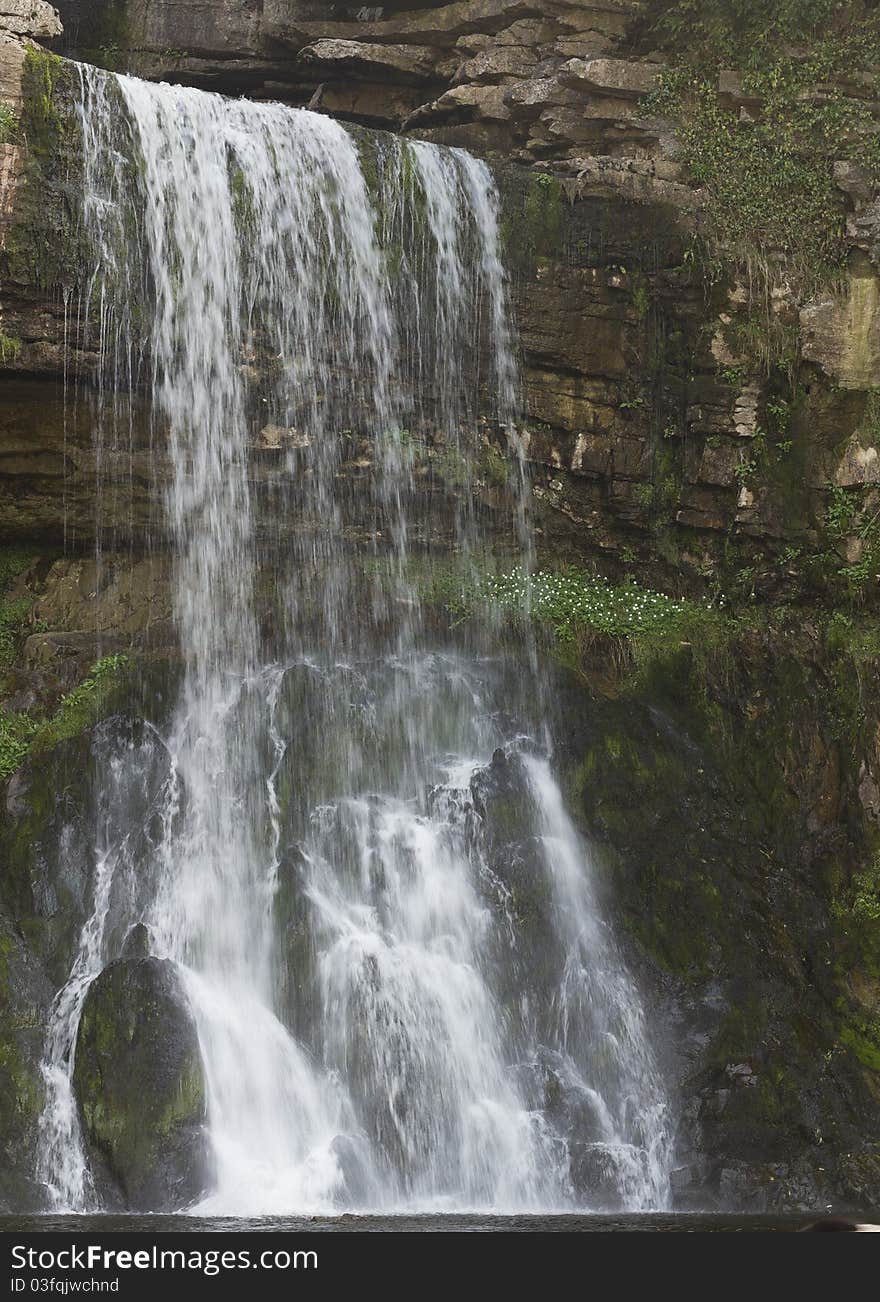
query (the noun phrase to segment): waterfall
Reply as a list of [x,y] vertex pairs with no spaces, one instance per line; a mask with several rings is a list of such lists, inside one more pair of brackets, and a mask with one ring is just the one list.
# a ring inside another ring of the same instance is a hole
[[[93,907],[68,984],[58,993],[47,1038],[40,1171],[54,1208],[82,1210],[95,1204],[72,1084],[77,1027],[87,989],[135,922],[148,924],[154,953],[177,963],[196,1024],[206,1080],[215,1183],[197,1210],[231,1214],[317,1212],[356,1207],[534,1209],[592,1204],[662,1208],[668,1199],[669,1115],[639,996],[598,904],[589,854],[566,813],[547,750],[548,724],[532,656],[501,655],[491,629],[474,632],[468,649],[436,642],[413,576],[422,558],[442,554],[464,574],[501,535],[507,549],[523,545],[522,475],[514,473],[500,523],[488,523],[470,486],[488,449],[516,451],[517,372],[500,248],[498,196],[488,168],[462,151],[352,132],[324,116],[82,69],[80,116],[84,162],[83,226],[95,260],[80,318],[99,332],[103,387],[115,413],[98,426],[98,447],[126,448],[132,390],[149,397],[152,446],[171,466],[149,543],[172,551],[174,611],[183,669],[176,707],[150,731],[149,756],[158,766],[148,835],[120,829],[144,760],[143,744],[111,756],[102,798],[118,806],[96,860]],[[536,966],[506,864],[526,854],[548,942]],[[504,850],[490,787],[503,761],[525,826]],[[557,1101],[591,1118],[574,1138]],[[595,1198],[573,1172],[595,1171]]]

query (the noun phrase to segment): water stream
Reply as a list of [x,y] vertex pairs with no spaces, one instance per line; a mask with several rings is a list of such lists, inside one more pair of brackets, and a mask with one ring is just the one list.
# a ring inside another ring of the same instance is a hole
[[[132,388],[149,396],[156,462],[169,467],[152,543],[173,549],[173,600],[183,666],[175,710],[121,746],[107,743],[101,801],[112,806],[97,843],[93,904],[69,981],[56,998],[46,1044],[40,1173],[55,1211],[96,1209],[72,1083],[77,1027],[87,989],[136,922],[148,924],[153,952],[178,963],[195,1020],[206,1078],[214,1179],[195,1212],[244,1215],[330,1213],[341,1209],[522,1210],[592,1206],[640,1210],[668,1205],[670,1114],[641,1003],[595,892],[590,853],[567,814],[552,765],[552,722],[530,654],[501,654],[490,621],[462,647],[437,639],[414,577],[427,555],[468,574],[499,534],[522,553],[525,512],[516,433],[517,376],[500,248],[498,198],[489,168],[462,151],[352,133],[325,116],[83,69],[80,113],[84,158],[84,221],[95,264],[80,317],[99,331],[103,387],[119,409],[98,431],[99,451],[125,449]],[[490,526],[471,485],[500,448],[513,466],[505,501]],[[531,891],[539,921],[531,923],[522,898]]]

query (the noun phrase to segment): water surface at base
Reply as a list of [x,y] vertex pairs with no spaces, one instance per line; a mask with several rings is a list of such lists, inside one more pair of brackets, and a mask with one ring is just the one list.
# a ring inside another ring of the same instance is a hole
[[777,1232],[796,1231],[810,1218],[806,1217],[682,1214],[622,1215],[535,1215],[501,1216],[447,1214],[443,1215],[362,1216],[344,1215],[334,1218],[299,1218],[277,1217],[234,1218],[228,1217],[197,1218],[183,1215],[123,1216],[0,1216],[0,1233],[70,1232],[81,1233],[234,1233],[373,1232],[474,1232],[478,1233],[567,1232]]

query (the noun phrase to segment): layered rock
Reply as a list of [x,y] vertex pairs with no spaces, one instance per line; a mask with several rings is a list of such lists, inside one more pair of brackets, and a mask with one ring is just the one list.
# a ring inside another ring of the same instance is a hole
[[[744,582],[752,594],[797,595],[814,556],[856,570],[868,557],[863,531],[880,505],[880,347],[876,332],[880,207],[868,172],[848,161],[834,165],[851,258],[840,284],[806,296],[778,287],[762,309],[761,325],[787,334],[799,363],[800,395],[782,430],[772,412],[790,393],[787,374],[769,372],[742,345],[755,305],[748,277],[711,279],[701,260],[705,195],[690,186],[676,157],[672,127],[647,109],[661,64],[629,53],[635,4],[487,0],[349,15],[321,2],[207,3],[198,8],[154,0],[62,3],[72,46],[103,62],[211,88],[274,98],[496,155],[519,336],[539,543],[551,560],[589,558],[618,573],[634,566],[675,588]],[[677,1197],[728,1205],[759,1196],[770,1206],[875,1198],[877,1154],[862,1142],[877,1084],[865,1028],[877,1021],[877,987],[868,961],[837,928],[880,810],[875,712],[863,665],[846,673],[858,701],[840,706],[834,657],[822,657],[809,623],[800,640],[741,647],[712,681],[684,676],[670,702],[664,677],[637,701],[608,699],[607,666],[579,666],[597,690],[588,709],[578,694],[570,716],[592,719],[590,735],[571,741],[571,767],[587,825],[608,847],[625,922],[655,988],[670,991],[671,1021],[686,1027],[686,1060],[675,1067],[689,1105]],[[160,544],[156,503],[169,470],[149,412],[137,412],[129,444],[97,465],[91,433],[102,411],[86,391],[98,359],[69,328],[85,277],[76,240],[76,164],[40,110],[39,88],[64,86],[64,66],[27,56],[22,37],[52,35],[45,5],[7,2],[0,66],[1,97],[23,115],[0,145],[0,368],[6,373],[0,427],[0,534],[91,551],[96,531],[116,551],[99,566],[72,556],[49,565],[9,698],[17,708],[62,697],[104,646],[171,644],[167,568],[129,549],[148,533]],[[89,743],[67,743],[44,775],[26,767],[6,788],[0,926],[12,976],[0,989],[0,1139],[11,1159],[0,1195],[17,1208],[38,1197],[26,1174],[39,1100],[40,1027],[52,991],[64,978],[86,886],[76,824],[64,866],[47,852],[81,790]],[[540,939],[542,901],[530,895],[528,848],[503,815],[518,786],[498,773],[474,794],[486,810],[490,856]],[[297,432],[253,418],[252,461],[262,519],[301,520],[273,496]],[[720,72],[717,103],[745,122],[762,108],[737,72]],[[372,453],[365,439],[347,457],[353,500]],[[864,509],[831,534],[827,516],[842,494]],[[565,1115],[578,1107],[547,1064],[546,1079]],[[106,1163],[116,1140],[96,1128],[95,1159]],[[857,712],[871,743],[844,730],[845,710]],[[840,94],[873,96],[873,86],[844,84]],[[425,467],[440,466],[443,450],[424,447]],[[55,788],[72,794],[48,819]],[[66,404],[59,379],[82,386]],[[197,1118],[177,1118],[190,1142]]]
[[[494,139],[499,145],[516,137],[528,151],[565,153],[571,141],[553,142],[572,102],[557,74],[573,61],[597,59],[613,50],[641,9],[633,0],[576,3],[567,0],[460,0],[445,4],[346,9],[312,0],[241,5],[230,0],[212,0],[191,14],[166,0],[67,0],[60,5],[69,47],[96,61],[125,66],[141,74],[315,106],[362,121],[400,127],[410,119],[420,127],[449,127],[460,144]],[[624,74],[623,83],[607,77],[597,89],[612,119],[635,117],[624,105],[632,98],[633,81]],[[504,133],[491,131],[498,122],[506,124]]]

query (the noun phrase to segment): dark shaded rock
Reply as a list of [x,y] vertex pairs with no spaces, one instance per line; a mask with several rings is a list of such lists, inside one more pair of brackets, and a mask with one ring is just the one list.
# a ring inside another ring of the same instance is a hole
[[487,843],[498,848],[529,838],[533,829],[533,806],[524,769],[520,758],[517,754],[508,755],[501,747],[494,752],[490,766],[477,770],[471,781],[471,791],[475,807],[484,821]]
[[362,1135],[339,1134],[332,1141],[331,1150],[336,1158],[343,1178],[344,1188],[339,1199],[340,1205],[349,1208],[365,1208],[378,1205],[381,1193],[376,1177],[369,1141]]
[[151,938],[149,929],[142,922],[133,926],[126,937],[123,947],[121,957],[125,960],[138,960],[145,959],[150,956]]
[[165,959],[120,959],[104,969],[87,994],[77,1039],[74,1084],[98,1195],[104,1205],[120,1205],[138,1211],[174,1211],[191,1204],[206,1188],[210,1172],[209,1145],[205,1126],[206,1100],[204,1076],[194,1021],[174,964]]
[[564,959],[553,914],[554,901],[526,772],[520,755],[496,750],[491,764],[475,773],[471,782],[471,794],[478,821],[475,831],[478,850],[484,862],[483,883],[490,904],[503,915],[507,925],[499,933],[507,937],[508,951],[499,956],[498,975],[506,1000],[515,1001],[525,995],[534,999],[536,990],[553,991],[558,985]]
[[0,1210],[17,1212],[41,1210],[41,1192],[34,1179],[37,1126],[43,1095],[38,1064],[43,1044],[45,1017],[54,992],[41,967],[11,920],[5,917],[0,908]]

